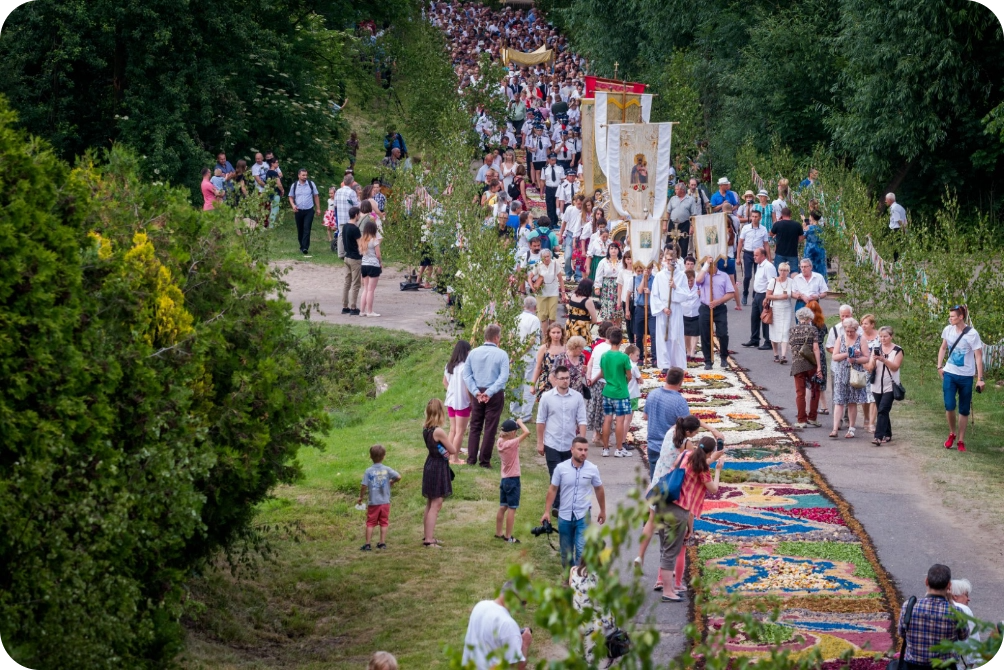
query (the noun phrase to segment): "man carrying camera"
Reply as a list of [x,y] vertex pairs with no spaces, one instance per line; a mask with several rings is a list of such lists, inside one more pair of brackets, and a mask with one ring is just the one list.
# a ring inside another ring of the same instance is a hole
[[588,439],[578,436],[572,440],[571,459],[557,464],[553,473],[545,504],[545,511],[541,518],[543,532],[548,532],[550,511],[556,496],[560,493],[558,512],[558,528],[560,551],[563,568],[578,564],[584,549],[586,528],[589,522],[592,499],[594,490],[599,507],[597,522],[602,525],[605,521],[605,495],[598,468],[587,460],[588,450]]

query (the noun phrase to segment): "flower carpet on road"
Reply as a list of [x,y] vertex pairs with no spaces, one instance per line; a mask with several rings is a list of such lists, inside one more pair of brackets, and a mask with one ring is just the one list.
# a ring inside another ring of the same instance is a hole
[[[898,611],[899,597],[878,560],[871,542],[847,505],[803,456],[794,432],[741,369],[709,370],[690,367],[682,391],[695,415],[725,434],[726,458],[718,493],[707,497],[701,518],[694,521],[696,545],[688,550],[690,575],[700,572],[712,593],[750,599],[750,607],[770,596],[780,603],[780,620],[771,627],[771,640],[755,640],[739,635],[728,642],[729,651],[738,656],[766,655],[772,644],[779,644],[797,656],[818,647],[828,667],[842,654],[850,650],[855,670],[886,667],[880,657],[894,648],[892,612]],[[643,370],[641,411],[635,413],[627,439],[644,455],[647,426],[643,416],[645,398],[650,390],[661,385],[658,369]],[[721,627],[721,621],[695,613],[696,623],[705,630]]]

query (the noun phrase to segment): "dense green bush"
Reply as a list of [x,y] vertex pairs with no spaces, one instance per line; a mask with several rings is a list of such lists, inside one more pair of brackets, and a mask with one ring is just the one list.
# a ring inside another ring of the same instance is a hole
[[332,365],[317,331],[295,327],[280,283],[259,253],[261,231],[238,230],[231,212],[201,213],[188,204],[187,191],[141,182],[137,158],[115,148],[98,165],[89,157],[71,171],[46,144],[14,130],[15,116],[0,104],[0,299],[0,517],[0,634],[13,657],[29,667],[150,667],[174,656],[181,641],[179,618],[186,575],[219,548],[230,549],[252,533],[254,507],[276,483],[292,481],[297,474],[295,454],[300,445],[316,445],[315,432],[326,427],[321,379]]

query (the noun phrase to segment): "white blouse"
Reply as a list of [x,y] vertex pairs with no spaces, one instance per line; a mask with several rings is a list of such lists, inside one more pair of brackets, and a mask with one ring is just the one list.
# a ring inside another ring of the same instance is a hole
[[608,259],[604,258],[597,267],[595,275],[595,283],[598,285],[607,278],[618,278],[622,270],[622,264],[619,260],[612,262]]

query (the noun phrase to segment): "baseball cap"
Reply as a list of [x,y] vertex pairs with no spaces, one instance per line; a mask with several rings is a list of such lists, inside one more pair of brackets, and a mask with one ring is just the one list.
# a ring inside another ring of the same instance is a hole
[[501,430],[504,432],[509,432],[518,430],[518,425],[515,420],[511,418],[506,420],[502,423]]

